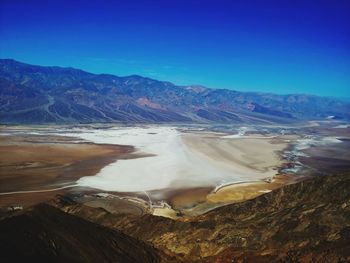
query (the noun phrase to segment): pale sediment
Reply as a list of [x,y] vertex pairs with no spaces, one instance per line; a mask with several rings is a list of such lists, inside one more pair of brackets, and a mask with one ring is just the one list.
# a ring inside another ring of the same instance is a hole
[[[19,147],[12,145],[3,145],[1,149],[5,151],[12,151],[12,157],[2,160],[8,165],[3,165],[1,169],[15,165],[20,173],[12,173],[12,177],[7,177],[4,185],[8,188],[3,191],[43,189],[58,183],[75,183],[78,178],[78,186],[109,192],[119,193],[126,192],[136,196],[145,191],[150,203],[150,210],[155,214],[173,217],[176,212],[172,208],[178,211],[190,211],[197,207],[196,213],[200,213],[212,207],[223,203],[247,199],[263,193],[278,185],[270,184],[266,188],[264,180],[275,176],[282,161],[279,157],[279,152],[283,150],[287,144],[283,139],[244,136],[240,138],[222,138],[223,134],[206,132],[190,132],[182,133],[174,127],[120,127],[104,130],[75,129],[74,133],[69,131],[53,134],[49,137],[41,133],[30,135],[41,139],[40,145],[34,141],[22,143]],[[91,200],[86,205],[95,206],[101,205],[112,211],[115,204],[119,207],[125,202],[115,200],[111,201]],[[131,153],[133,147],[127,146],[116,146],[116,144],[131,145],[135,146],[136,153]],[[48,138],[54,139],[60,143],[49,143]],[[36,171],[40,173],[40,177],[33,176]],[[74,143],[69,141],[78,139],[80,143]],[[25,181],[21,179],[24,175],[29,175]],[[91,143],[81,143],[88,140]],[[243,185],[242,182],[251,182]],[[6,174],[11,175],[7,169]],[[17,184],[12,181],[17,180]]]
[[65,187],[76,186],[76,180],[84,176],[96,174],[100,169],[119,158],[129,158],[133,147],[127,146],[103,145],[98,145],[90,143],[73,143],[70,138],[40,135],[40,136],[7,135],[0,138],[0,154],[1,158],[0,173],[0,192],[7,194],[0,197],[0,205],[23,203],[27,205],[33,204],[53,197],[58,193],[66,193],[69,189]]
[[129,160],[122,160],[104,167],[99,173],[92,177],[84,177],[77,181],[80,186],[96,188],[106,191],[127,192],[165,190],[170,188],[175,189],[205,187],[213,187],[223,183],[245,181],[253,181],[273,177],[277,172],[276,168],[280,162],[277,152],[283,150],[286,146],[285,142],[271,143],[269,138],[253,138],[225,139],[215,134],[209,136],[198,133],[182,133],[173,127],[126,127],[122,129],[112,129],[102,132],[104,136],[99,136],[99,131],[83,131],[75,136],[97,143],[130,144],[134,146],[139,153],[148,154],[148,157]]

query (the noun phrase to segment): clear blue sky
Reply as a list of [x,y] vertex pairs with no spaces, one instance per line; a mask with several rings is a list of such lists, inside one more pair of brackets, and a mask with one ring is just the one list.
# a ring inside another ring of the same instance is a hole
[[214,0],[210,1],[172,0],[147,1],[125,0],[121,1],[37,0],[0,0],[0,58],[11,58],[32,64],[70,66],[96,73],[110,73],[122,76],[136,74],[180,84],[200,84],[213,88],[226,88],[244,91],[256,91],[282,93],[308,93],[322,95],[350,97],[350,0],[333,0],[325,1],[289,0],[269,1],[234,0],[228,1]]

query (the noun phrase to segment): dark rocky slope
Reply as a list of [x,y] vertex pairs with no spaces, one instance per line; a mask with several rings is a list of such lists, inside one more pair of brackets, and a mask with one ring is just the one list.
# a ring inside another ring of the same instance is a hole
[[169,219],[147,215],[140,217],[129,215],[111,214],[103,210],[86,207],[81,205],[58,202],[56,205],[65,211],[109,227],[113,229],[117,229],[129,235],[152,243],[154,246],[172,256],[174,261],[223,262],[350,262],[350,173],[341,175],[320,177],[287,186],[249,201],[225,206],[191,220],[175,221]]
[[[350,173],[346,174],[320,177],[287,186],[249,201],[225,206],[198,217],[179,221],[149,215],[139,216],[124,214],[112,214],[102,209],[89,207],[76,203],[68,197],[61,197],[49,204],[38,205],[32,209],[15,214],[0,221],[0,251],[3,262],[14,262],[28,260],[48,262],[219,262],[350,262]],[[158,250],[151,247],[144,242],[153,244]]]
[[330,98],[326,98],[308,95],[280,95],[207,88],[199,86],[177,86],[169,82],[159,81],[135,75],[123,77],[104,74],[92,74],[81,70],[70,68],[34,66],[9,59],[0,59],[0,123],[75,123],[106,122],[189,122],[256,123],[288,123],[298,121],[314,119],[323,119],[329,116],[341,119],[350,119],[350,103]]
[[155,249],[144,243],[128,236],[120,232],[106,228],[84,220],[80,218],[63,212],[56,208],[45,204],[41,204],[28,211],[25,211],[18,215],[3,219],[0,223],[0,252],[1,262],[112,262],[129,263],[142,262],[159,262],[159,257]]

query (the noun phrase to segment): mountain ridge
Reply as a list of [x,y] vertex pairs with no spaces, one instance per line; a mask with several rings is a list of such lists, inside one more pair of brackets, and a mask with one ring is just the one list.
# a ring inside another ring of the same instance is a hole
[[174,220],[162,217],[150,215],[144,215],[140,216],[114,213],[76,203],[70,199],[56,199],[50,204],[68,213],[115,230],[119,230],[127,235],[151,244],[158,250],[177,257],[180,262],[298,262],[348,262],[350,258],[349,246],[350,230],[350,195],[348,190],[350,185],[350,172],[314,177],[307,180],[285,186],[247,201],[226,205],[212,210],[206,213],[190,219]]
[[0,220],[0,227],[2,235],[0,239],[2,259],[6,262],[21,262],[25,261],[44,262],[118,262],[123,263],[128,262],[132,263],[137,262],[160,262],[159,252],[151,246],[143,242],[128,236],[116,230],[112,230],[107,228],[87,221],[81,218],[67,214],[49,205],[43,203],[19,213]]
[[109,122],[162,123],[174,122],[205,123],[215,122],[222,123],[290,123],[314,119],[324,119],[330,116],[339,119],[350,120],[350,103],[332,98],[301,94],[279,95],[270,93],[252,92],[245,92],[223,89],[211,89],[200,85],[178,86],[170,82],[157,80],[137,75],[119,77],[111,74],[95,74],[71,67],[43,66],[30,65],[11,59],[0,59],[0,118],[2,123],[76,123]]

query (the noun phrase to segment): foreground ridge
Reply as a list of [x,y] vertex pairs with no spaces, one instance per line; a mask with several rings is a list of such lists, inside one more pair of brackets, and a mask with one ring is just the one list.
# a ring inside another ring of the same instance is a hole
[[[165,262],[348,262],[350,258],[350,194],[348,190],[350,186],[350,173],[345,174],[315,178],[284,187],[251,200],[218,208],[206,214],[190,219],[176,220],[150,215],[137,216],[126,214],[112,214],[103,209],[88,207],[74,202],[63,195],[49,204],[40,204],[28,210],[17,213],[0,221],[1,236],[0,241],[2,258],[14,260],[42,259],[57,262],[64,260],[83,262],[157,262],[161,260]],[[144,243],[151,243],[157,250]],[[88,222],[80,218],[84,218],[95,223]]]
[[26,261],[35,262],[129,262],[159,262],[159,257],[155,249],[144,243],[128,236],[120,232],[103,227],[63,212],[56,208],[47,204],[39,204],[31,209],[23,212],[18,215],[3,219],[0,223],[0,249],[3,262],[22,262]]
[[284,187],[251,200],[218,208],[208,213],[195,218],[175,221],[170,219],[149,215],[141,216],[112,214],[103,210],[65,202],[61,199],[57,201],[55,205],[68,212],[111,228],[119,230],[131,236],[151,243],[160,250],[165,252],[180,261],[220,262],[257,262],[347,262],[350,258],[350,191],[350,173],[345,174],[315,178]]

